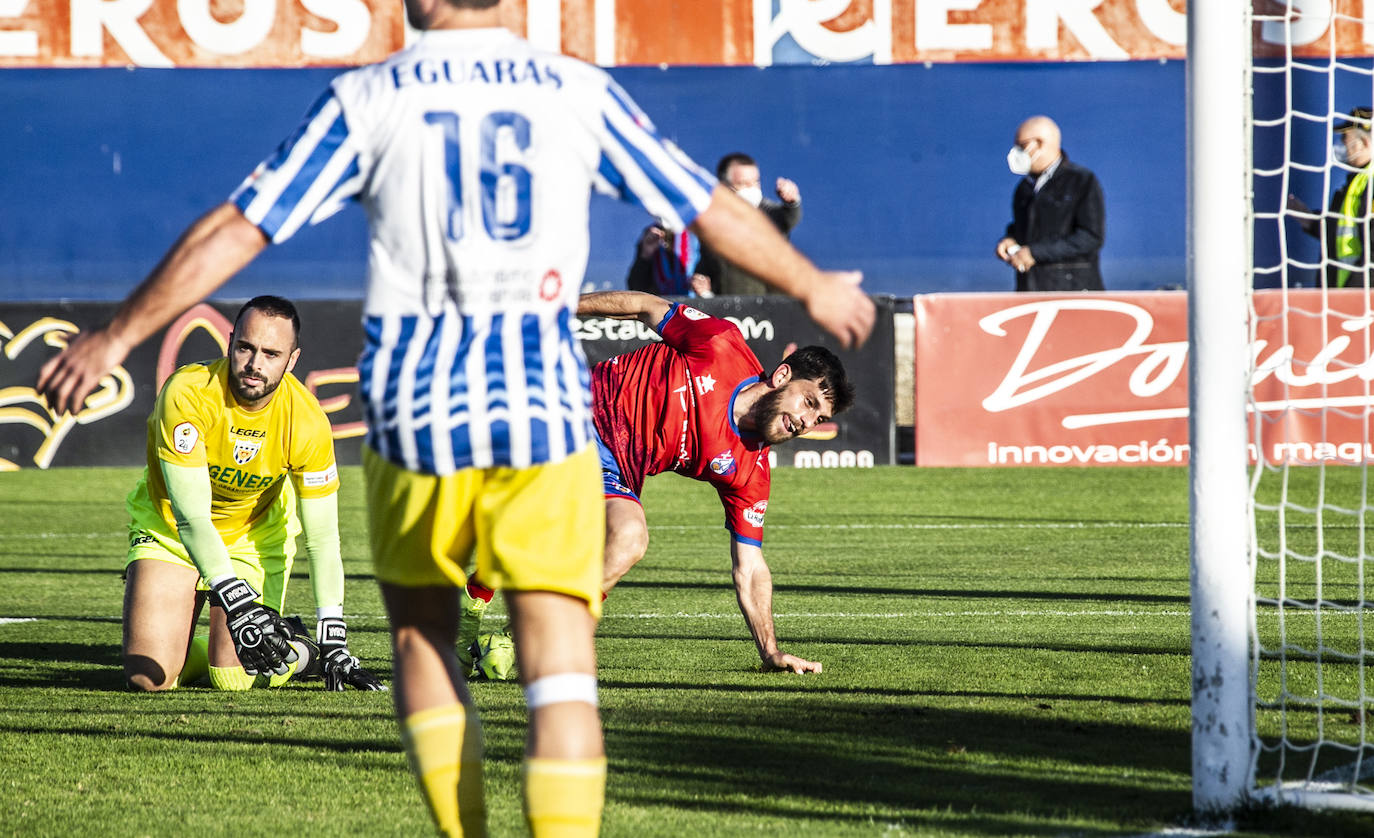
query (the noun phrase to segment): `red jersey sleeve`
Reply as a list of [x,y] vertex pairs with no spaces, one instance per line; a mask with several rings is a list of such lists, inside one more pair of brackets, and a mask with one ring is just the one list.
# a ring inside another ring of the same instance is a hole
[[732,486],[718,486],[718,493],[725,511],[725,525],[735,540],[762,547],[763,525],[768,503],[771,478],[765,450],[760,463],[742,483]]
[[688,358],[709,358],[713,355],[706,347],[715,336],[739,331],[734,324],[726,320],[714,317],[685,304],[675,303],[656,328],[665,344]]

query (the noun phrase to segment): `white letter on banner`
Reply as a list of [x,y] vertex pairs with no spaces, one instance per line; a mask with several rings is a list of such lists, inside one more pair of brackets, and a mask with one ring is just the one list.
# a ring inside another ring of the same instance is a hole
[[1326,27],[1331,18],[1331,0],[1293,0],[1293,10],[1297,12],[1297,20],[1287,25],[1281,21],[1265,21],[1260,27],[1260,39],[1269,44],[1283,44],[1292,36],[1294,45],[1310,44],[1326,34]]
[[1166,43],[1181,46],[1186,44],[1186,13],[1174,11],[1167,0],[1136,0],[1137,13],[1145,26],[1151,33]]
[[363,0],[302,0],[303,6],[313,15],[337,23],[337,29],[331,33],[301,28],[301,49],[305,55],[330,58],[349,56],[358,51],[366,41],[372,25],[371,12]]
[[990,24],[950,24],[948,18],[951,10],[966,11],[976,9],[983,0],[918,0],[915,5],[915,37],[917,50],[991,50],[994,30]]
[[262,43],[270,32],[275,21],[276,7],[275,0],[244,0],[242,13],[236,20],[223,24],[210,14],[209,5],[210,0],[177,0],[178,15],[187,34],[196,45],[206,50],[223,55],[236,55],[250,50]]
[[1061,19],[1066,29],[1083,45],[1093,59],[1125,60],[1130,57],[1111,37],[1093,13],[1103,0],[1026,0],[1026,46],[1033,49],[1058,49],[1060,45],[1058,29]]
[[561,52],[561,31],[562,25],[560,0],[527,0],[526,9],[526,38],[530,43],[538,48],[555,52]]
[[[39,53],[38,33],[33,31],[15,30],[0,31],[0,55],[14,57],[36,57]],[[0,0],[0,19],[9,18],[17,18],[22,15],[28,4],[28,0]]]
[[152,0],[71,0],[71,51],[73,56],[103,56],[103,32],[108,31],[116,43],[124,50],[131,62],[139,66],[169,68],[174,65],[152,42],[137,21],[152,5]]
[[1293,0],[1292,4],[1293,10],[1297,12],[1297,20],[1285,25],[1284,21],[1267,21],[1262,24],[1261,37],[1263,41],[1273,44],[1284,44],[1290,36],[1294,45],[1303,45],[1311,43],[1324,36],[1327,30],[1332,11],[1330,0]]
[[[771,0],[754,0],[754,61],[757,66],[771,65],[773,48],[784,34],[790,34],[800,48],[821,61],[836,62],[850,62],[872,57],[875,63],[891,63],[891,3],[887,0],[874,0],[874,15],[856,28],[842,32],[830,30],[822,24],[843,14],[851,4],[851,0],[779,0],[778,15],[773,16]],[[875,19],[886,21],[886,26],[879,26]]]

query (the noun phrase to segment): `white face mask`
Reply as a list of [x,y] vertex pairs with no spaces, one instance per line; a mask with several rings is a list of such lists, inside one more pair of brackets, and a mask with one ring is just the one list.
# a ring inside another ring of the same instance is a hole
[[1018,145],[1014,145],[1007,153],[1007,164],[1010,171],[1014,174],[1024,176],[1029,174],[1031,165],[1033,158],[1024,148]]
[[760,206],[763,197],[761,187],[756,185],[756,186],[743,187],[736,191],[738,195],[753,206],[756,207]]
[[1349,165],[1349,159],[1347,149],[1343,140],[1335,143],[1332,148],[1332,157],[1335,162]]

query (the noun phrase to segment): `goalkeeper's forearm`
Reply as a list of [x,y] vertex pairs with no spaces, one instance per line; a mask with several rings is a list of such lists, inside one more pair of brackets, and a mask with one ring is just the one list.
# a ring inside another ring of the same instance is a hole
[[226,547],[211,519],[211,486],[208,472],[205,467],[180,466],[160,461],[160,466],[177,526],[179,539],[185,548],[192,562],[205,580],[212,583],[235,575]]
[[311,579],[318,619],[329,617],[342,617],[342,605],[344,593],[344,583],[338,522],[337,492],[321,497],[301,497],[298,505],[309,562]]

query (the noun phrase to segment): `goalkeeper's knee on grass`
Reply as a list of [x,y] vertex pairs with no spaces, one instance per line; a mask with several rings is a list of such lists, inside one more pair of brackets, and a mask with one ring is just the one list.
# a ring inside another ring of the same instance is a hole
[[194,638],[188,650],[186,662],[177,680],[178,685],[185,686],[207,678],[210,685],[215,689],[225,691],[240,691],[253,688],[280,687],[292,679],[309,671],[313,665],[318,670],[318,647],[306,638],[294,637],[290,642],[297,652],[297,659],[288,664],[288,672],[282,675],[249,675],[242,666],[218,667],[209,664],[208,645],[208,635],[201,635]]

